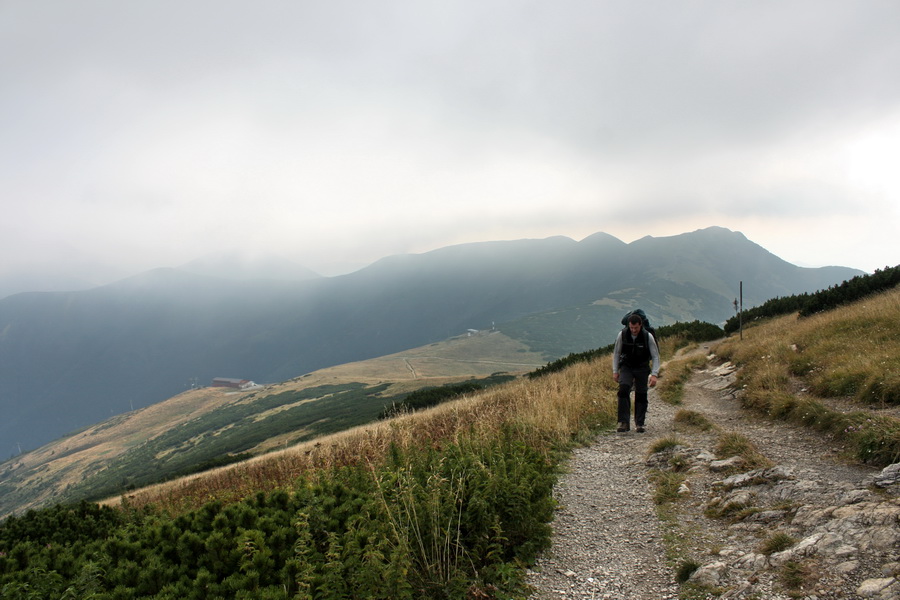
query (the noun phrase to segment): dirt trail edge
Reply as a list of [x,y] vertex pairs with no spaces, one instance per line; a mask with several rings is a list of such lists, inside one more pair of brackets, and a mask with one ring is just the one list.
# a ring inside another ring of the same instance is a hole
[[[815,432],[759,418],[740,408],[734,388],[734,368],[709,354],[706,366],[695,372],[686,387],[682,406],[674,407],[659,400],[651,389],[646,433],[602,433],[590,447],[576,449],[555,491],[559,506],[553,525],[552,547],[527,574],[533,600],[565,599],[656,600],[717,598],[786,600],[800,598],[820,600],[867,598],[883,600],[900,598],[900,505],[898,476],[842,460],[841,448]],[[716,443],[723,432],[737,433],[749,439],[774,466],[749,471],[730,457],[715,457]],[[653,469],[681,471],[686,478],[668,519],[660,520],[653,499],[654,487],[648,478]],[[715,425],[710,431],[675,426],[675,413],[682,409],[698,412]],[[675,570],[686,560],[698,566],[684,590],[675,581]],[[648,456],[649,448],[660,438],[678,438],[679,446]],[[779,533],[783,543],[775,549],[763,543]],[[708,345],[692,352],[708,354]]]

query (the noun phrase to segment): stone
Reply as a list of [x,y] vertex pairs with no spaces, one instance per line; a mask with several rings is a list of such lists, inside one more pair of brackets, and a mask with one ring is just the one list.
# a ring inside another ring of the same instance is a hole
[[855,571],[859,568],[859,561],[854,560],[850,560],[838,564],[835,568],[836,572],[842,575],[846,575],[851,573]]
[[754,504],[755,494],[748,490],[738,490],[729,494],[724,501],[726,509],[731,508],[740,508],[752,506]]
[[716,391],[723,390],[734,384],[735,376],[726,374],[724,376],[720,374],[714,374],[716,375],[720,375],[701,384],[704,388]]
[[695,457],[698,461],[706,463],[712,462],[712,461],[716,460],[714,454],[706,450],[702,450],[697,453]]
[[785,519],[788,513],[784,510],[767,510],[755,513],[747,517],[746,521],[760,523],[773,523],[781,521]]
[[792,470],[784,467],[777,466],[767,469],[757,469],[743,473],[739,473],[728,477],[721,482],[720,485],[727,488],[745,487],[758,484],[793,479],[795,476]]
[[874,476],[874,485],[885,488],[895,484],[900,483],[900,463],[895,463],[884,468],[879,475]]
[[870,499],[872,495],[868,490],[856,489],[847,492],[841,496],[840,501],[841,504],[856,504]]
[[879,595],[898,581],[893,577],[888,578],[877,578],[864,580],[857,589],[857,594],[865,598],[875,597]]
[[889,550],[893,548],[900,547],[900,531],[895,527],[884,526],[864,529],[859,531],[860,549],[867,551],[882,551]]
[[762,554],[751,552],[740,557],[738,560],[734,561],[734,566],[740,569],[751,570],[756,571],[765,568],[768,563],[768,557]]
[[725,562],[717,561],[712,563],[702,566],[695,571],[691,576],[689,580],[703,586],[715,587],[720,585],[723,581],[723,578],[728,569],[728,567]]
[[793,547],[787,550],[772,555],[773,563],[782,564],[797,557],[807,557],[824,553],[833,555],[835,549],[844,545],[841,537],[833,533],[827,532],[817,532],[804,538]]
[[734,456],[727,459],[712,461],[709,465],[709,470],[713,472],[720,472],[728,470],[741,468],[745,463],[744,459],[739,456]]
[[829,521],[836,507],[827,507],[823,508],[805,505],[798,508],[793,519],[793,525],[804,528],[812,528],[823,524]]

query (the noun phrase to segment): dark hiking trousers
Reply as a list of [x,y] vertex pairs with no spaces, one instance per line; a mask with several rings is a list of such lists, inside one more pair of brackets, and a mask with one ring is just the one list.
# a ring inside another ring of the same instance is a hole
[[630,393],[633,385],[634,389],[634,419],[636,426],[644,427],[648,404],[648,380],[650,373],[650,367],[630,368],[624,365],[619,368],[618,413],[618,422],[630,423],[631,409]]

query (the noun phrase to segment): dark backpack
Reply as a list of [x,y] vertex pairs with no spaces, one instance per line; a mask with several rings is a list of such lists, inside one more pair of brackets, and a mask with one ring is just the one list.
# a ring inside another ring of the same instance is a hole
[[655,330],[650,324],[649,320],[645,313],[642,309],[638,309],[628,312],[622,319],[621,323],[627,328],[628,321],[632,314],[638,315],[642,320],[642,328],[652,335],[658,346],[659,339]]

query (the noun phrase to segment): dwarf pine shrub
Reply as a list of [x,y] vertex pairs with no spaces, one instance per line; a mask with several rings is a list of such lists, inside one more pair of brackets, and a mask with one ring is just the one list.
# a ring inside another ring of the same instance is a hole
[[293,489],[258,494],[231,505],[216,501],[175,517],[152,511],[115,510],[90,504],[34,511],[0,524],[0,598],[56,600],[72,596],[106,600],[122,598],[310,598],[323,599],[357,597],[391,599],[466,598],[475,585],[513,591],[521,585],[517,573],[549,544],[556,465],[545,454],[508,431],[495,438],[476,439],[463,436],[438,447],[393,449],[384,462],[324,469],[299,480]]

